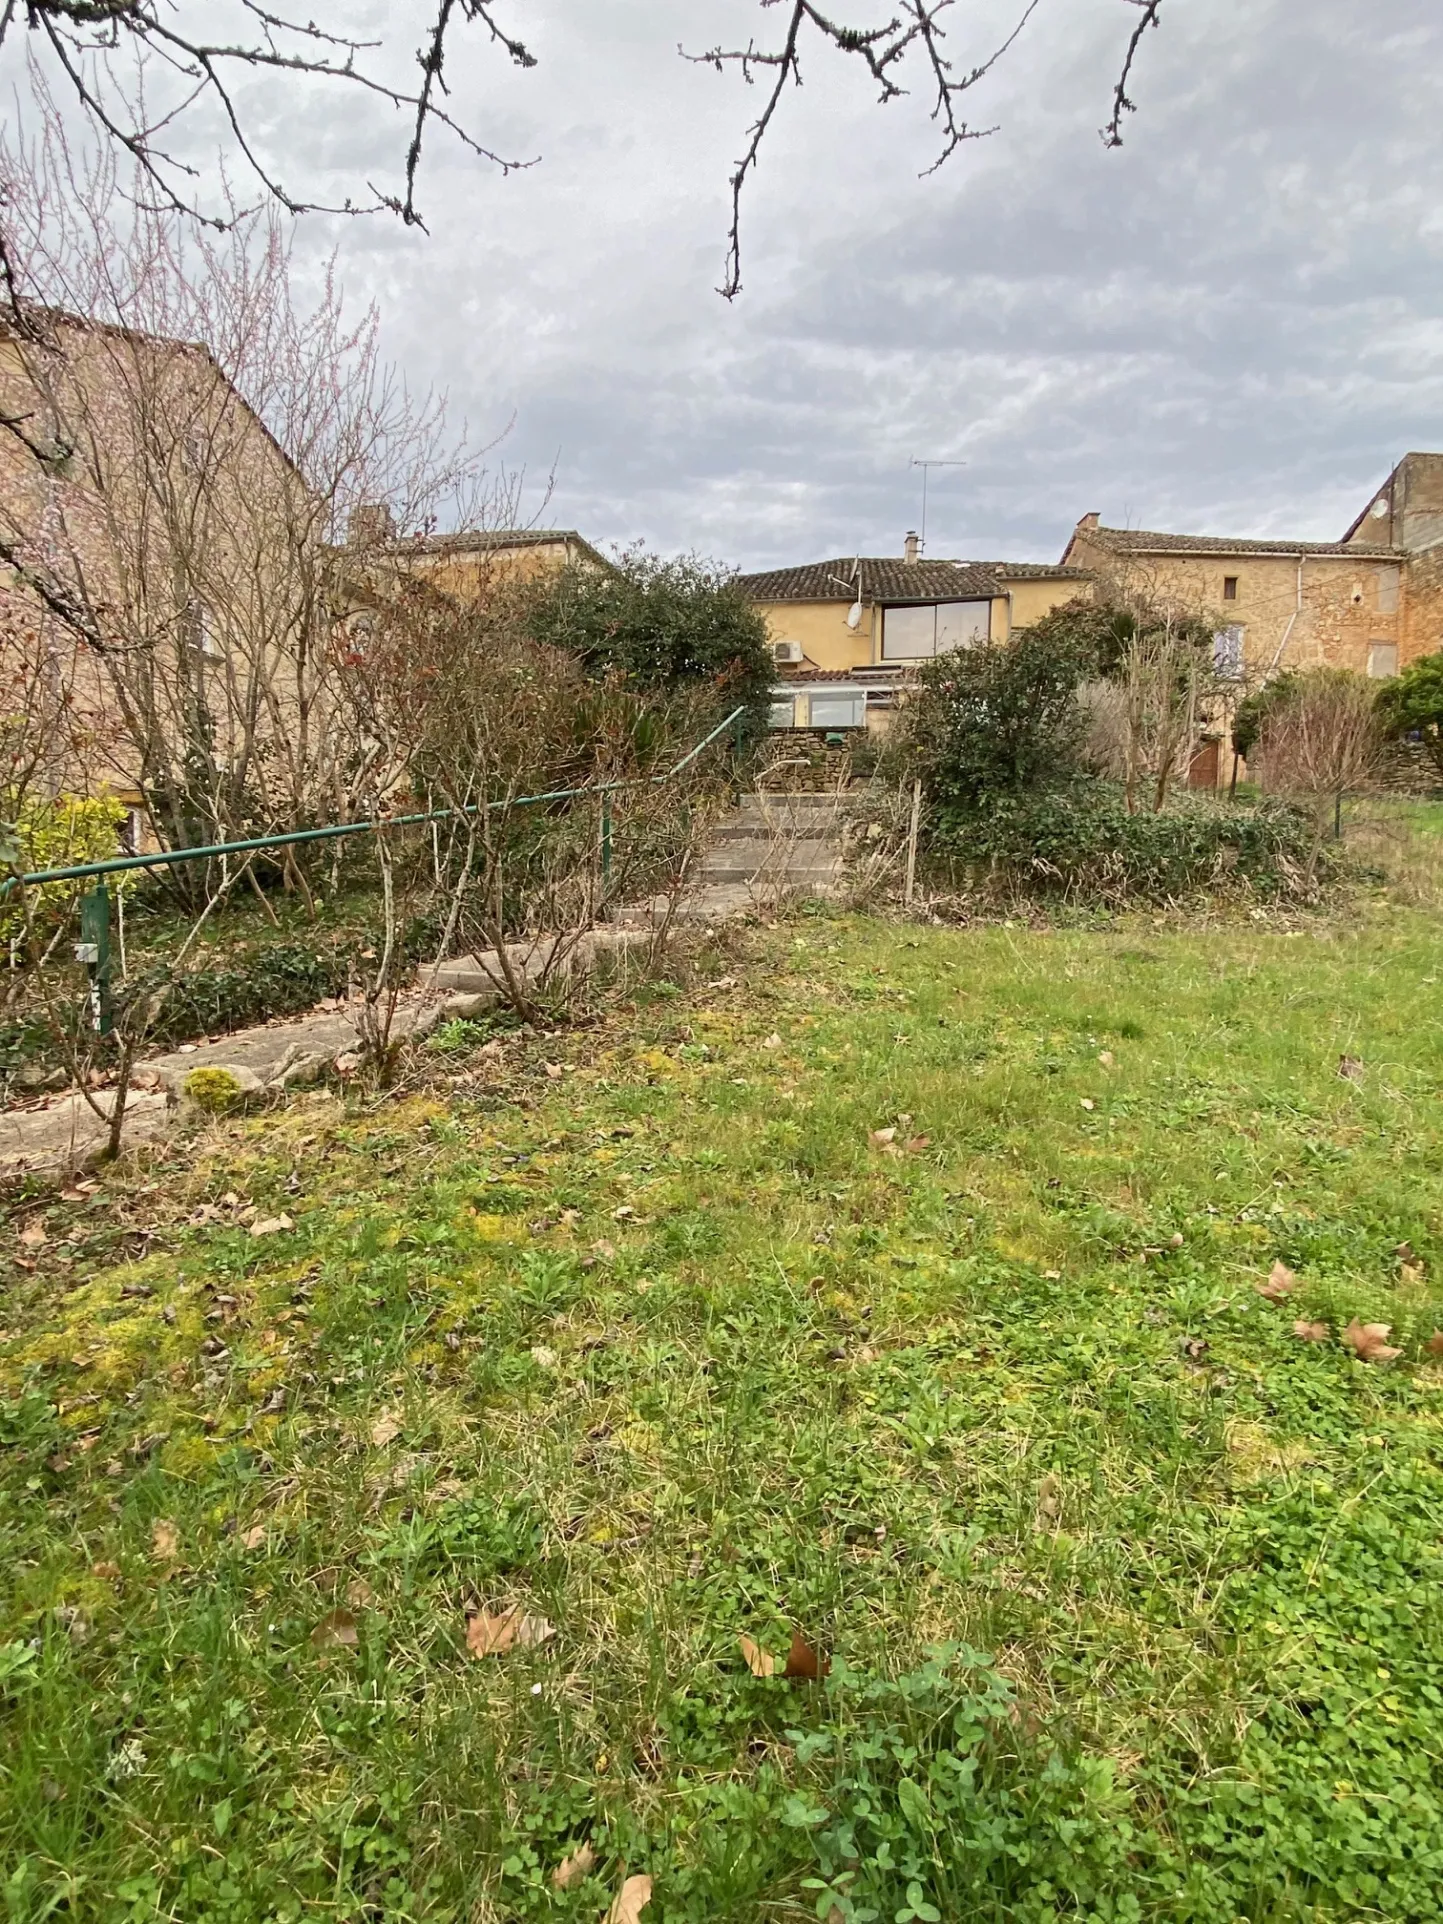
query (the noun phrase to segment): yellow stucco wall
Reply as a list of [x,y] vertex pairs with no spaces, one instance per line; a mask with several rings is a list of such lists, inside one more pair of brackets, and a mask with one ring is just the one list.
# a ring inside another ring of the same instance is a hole
[[1044,579],[1034,581],[1016,580],[1008,583],[1011,602],[1011,624],[1013,628],[1028,627],[1056,607],[1076,598],[1092,599],[1093,583],[1083,580]]
[[[770,640],[800,642],[807,662],[827,671],[840,673],[881,663],[881,607],[864,603],[860,626],[853,632],[846,623],[853,602],[841,598],[836,602],[760,602],[755,605],[766,620]],[[989,633],[992,641],[1005,639],[1009,631],[1008,601],[1000,596],[991,600]]]

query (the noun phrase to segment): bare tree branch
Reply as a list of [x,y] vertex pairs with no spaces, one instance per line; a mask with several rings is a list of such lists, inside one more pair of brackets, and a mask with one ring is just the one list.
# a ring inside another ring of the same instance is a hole
[[754,84],[754,69],[769,68],[776,74],[761,113],[750,129],[747,148],[730,178],[731,214],[725,270],[719,293],[732,300],[741,288],[740,236],[741,196],[788,83],[801,86],[800,41],[804,28],[810,28],[821,41],[862,62],[879,89],[879,105],[901,97],[908,91],[895,76],[911,51],[921,52],[934,94],[930,117],[942,131],[942,148],[926,173],[934,172],[966,141],[984,137],[996,129],[971,127],[959,113],[960,97],[978,83],[1014,44],[1040,1],[1026,0],[1014,27],[988,58],[959,74],[945,51],[946,29],[940,22],[955,0],[900,0],[898,12],[882,26],[868,29],[849,26],[821,12],[812,0],[791,0],[783,43],[775,50],[759,49],[753,41],[741,50],[714,49],[683,58],[721,70],[728,64],[739,67],[747,84]]
[[1122,118],[1125,113],[1135,112],[1137,108],[1126,92],[1134,63],[1145,31],[1150,27],[1158,26],[1162,0],[1128,0],[1140,10],[1140,17],[1129,40],[1119,78],[1114,91],[1112,115],[1107,125],[1099,131],[1104,145],[1110,149],[1123,145]]
[[[414,89],[387,76],[385,42],[361,34],[357,0],[322,0],[320,20],[293,18],[256,0],[230,0],[244,29],[228,38],[214,31],[215,0],[141,0],[0,0],[0,49],[23,20],[34,44],[47,53],[101,140],[125,151],[163,206],[218,228],[236,212],[202,208],[198,169],[162,144],[162,136],[198,109],[211,106],[222,116],[230,142],[265,195],[293,214],[312,211],[355,214],[388,209],[408,225],[424,227],[417,187],[429,129],[442,128],[470,154],[505,174],[536,162],[506,156],[478,136],[448,104],[447,59],[459,31],[473,26],[516,68],[535,68],[536,56],[497,18],[501,0],[410,0],[425,21]],[[861,64],[878,89],[879,105],[905,96],[908,64],[918,68],[941,139],[930,174],[963,144],[996,130],[968,124],[960,102],[1012,48],[1040,1],[1016,0],[1016,23],[986,59],[956,67],[946,45],[952,0],[893,0],[894,12],[881,24],[859,24],[824,10],[820,0],[734,0],[735,5],[782,9],[782,30],[776,40],[682,56],[717,69],[736,66],[749,86],[767,69],[766,98],[730,178],[731,213],[722,293],[730,300],[741,290],[740,206],[787,86],[802,84],[801,51],[806,37]],[[349,86],[407,115],[410,129],[395,189],[367,180],[366,193],[334,204],[311,196],[267,158],[235,83],[259,73]],[[1162,0],[1126,0],[1137,12],[1102,138],[1109,147],[1121,145],[1123,116],[1135,110],[1127,91],[1144,32],[1158,24]],[[149,57],[166,82],[167,99],[153,119],[145,110],[143,85],[127,83]],[[0,294],[10,282],[9,251],[0,255]]]

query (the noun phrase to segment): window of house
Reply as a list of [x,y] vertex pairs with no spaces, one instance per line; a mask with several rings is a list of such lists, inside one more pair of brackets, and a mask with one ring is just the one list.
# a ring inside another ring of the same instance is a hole
[[1213,656],[1215,673],[1225,678],[1235,679],[1241,676],[1243,669],[1243,650],[1244,628],[1239,624],[1230,624],[1215,632],[1213,638]]
[[769,727],[791,729],[795,724],[795,699],[790,697],[785,699],[774,699],[771,705],[769,716]]
[[903,660],[929,658],[935,655],[936,606],[885,608],[883,618],[882,656],[884,660]]
[[883,614],[882,659],[888,662],[927,659],[950,650],[987,642],[990,630],[990,601],[980,600],[885,608]]
[[810,726],[818,729],[859,728],[865,725],[866,694],[864,690],[851,691],[843,690],[814,693],[810,700]]
[[1376,641],[1369,644],[1367,673],[1370,679],[1384,679],[1396,676],[1398,669],[1398,645],[1392,642]]
[[1238,597],[1238,576],[1227,575],[1223,579],[1223,600],[1228,601],[1236,601]]

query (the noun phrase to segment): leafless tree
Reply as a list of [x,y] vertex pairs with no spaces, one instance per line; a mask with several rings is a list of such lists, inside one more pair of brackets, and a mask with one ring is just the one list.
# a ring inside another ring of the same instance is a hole
[[[270,832],[354,812],[362,751],[337,700],[333,619],[339,578],[357,559],[342,538],[359,508],[384,503],[382,527],[426,532],[442,514],[465,525],[510,507],[509,482],[488,478],[484,456],[447,428],[443,397],[412,394],[380,357],[376,310],[350,323],[331,276],[309,310],[296,303],[287,240],[274,212],[237,219],[219,236],[198,235],[174,210],[130,209],[110,153],[77,161],[52,113],[42,140],[27,151],[0,148],[0,171],[12,183],[10,219],[23,240],[22,326],[10,326],[0,367],[0,553],[21,587],[9,600],[73,666],[66,697],[99,753],[71,776],[137,786],[160,833],[174,846]],[[11,620],[6,657],[25,654],[23,635]],[[213,879],[202,870],[193,879],[202,899]]]
[[423,577],[400,580],[382,603],[349,663],[349,685],[362,732],[375,746],[370,765],[374,809],[397,824],[380,841],[387,938],[365,987],[367,1049],[375,1061],[386,1059],[401,957],[394,931],[425,919],[432,926],[437,957],[462,948],[481,958],[496,990],[524,1020],[536,1022],[552,987],[568,974],[583,939],[621,902],[658,888],[684,864],[722,792],[716,759],[698,758],[680,778],[666,779],[672,761],[725,713],[726,696],[706,687],[667,696],[639,697],[615,681],[588,681],[575,654],[530,638],[526,584],[498,567],[462,606]]
[[[506,156],[452,113],[446,67],[458,35],[470,28],[516,68],[534,68],[537,57],[501,20],[502,0],[415,0],[404,16],[419,40],[411,67],[398,69],[395,46],[367,35],[371,17],[358,0],[332,0],[301,20],[274,11],[256,0],[27,0],[2,0],[0,50],[24,22],[31,47],[102,141],[126,154],[145,180],[154,201],[222,226],[234,213],[204,203],[198,171],[175,146],[183,126],[219,122],[230,149],[265,196],[293,214],[321,206],[271,160],[242,83],[260,74],[288,83],[296,99],[311,82],[349,89],[401,114],[407,131],[398,187],[390,190],[371,181],[328,211],[351,213],[388,209],[410,225],[423,225],[416,192],[425,142],[437,130],[503,174],[534,164],[534,157]],[[800,85],[806,43],[862,64],[884,104],[903,98],[917,75],[941,137],[935,169],[965,142],[993,130],[968,124],[961,102],[1011,48],[1037,8],[1038,0],[1019,0],[1014,24],[980,57],[956,58],[948,38],[955,0],[894,0],[891,16],[880,22],[854,2],[843,17],[808,0],[733,0],[739,11],[759,6],[776,36],[683,56],[766,81],[766,98],[731,178],[732,212],[722,293],[731,299],[740,289],[740,199],[787,88]],[[1135,108],[1128,89],[1145,32],[1159,23],[1162,0],[1121,0],[1136,11],[1103,137],[1106,146],[1121,146],[1123,117]],[[0,275],[10,275],[10,248],[0,227]]]
[[1319,839],[1340,833],[1342,801],[1346,796],[1366,791],[1376,781],[1386,753],[1386,739],[1376,708],[1376,687],[1361,676],[1343,669],[1317,668],[1299,672],[1291,683],[1287,697],[1265,716],[1255,756],[1265,791],[1291,796],[1311,808]]

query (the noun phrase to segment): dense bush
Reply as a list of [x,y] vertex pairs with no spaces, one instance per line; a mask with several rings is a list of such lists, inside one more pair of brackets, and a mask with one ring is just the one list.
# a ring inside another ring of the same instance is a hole
[[1000,798],[986,811],[942,807],[932,818],[930,840],[931,853],[984,886],[1110,904],[1140,899],[1158,901],[1181,899],[1204,890],[1239,888],[1267,898],[1308,899],[1333,872],[1338,857],[1319,846],[1307,814],[1289,805],[1270,801],[1254,805],[1220,803],[1212,798],[1182,796],[1160,813],[1129,814],[1121,791],[1111,784],[1087,781],[1067,791]]
[[774,675],[765,622],[729,573],[694,557],[660,558],[635,549],[623,553],[610,569],[577,564],[537,581],[529,596],[525,620],[534,639],[578,655],[592,678],[618,677],[629,687],[652,693],[710,684],[731,705],[746,704],[758,728],[764,726]]
[[1377,710],[1381,727],[1394,738],[1416,736],[1433,763],[1439,775],[1443,777],[1443,651],[1423,657],[1408,665],[1399,676],[1383,684],[1378,693]]
[[1078,688],[1091,666],[1094,653],[1086,638],[1045,631],[1039,623],[1001,645],[955,650],[926,664],[900,718],[896,747],[910,774],[921,778],[929,803],[946,808],[977,809],[997,798],[1057,789],[1081,778],[1088,722],[1078,698]]
[[[27,798],[17,805],[0,802],[7,827],[7,858],[19,872],[32,872],[105,860],[117,854],[119,829],[126,809],[112,798],[61,795],[53,799]],[[38,927],[50,931],[56,915],[67,911],[81,885],[73,882],[46,884],[30,891],[28,904],[22,904],[17,891],[0,901],[0,937],[8,940],[25,930],[28,910]]]

